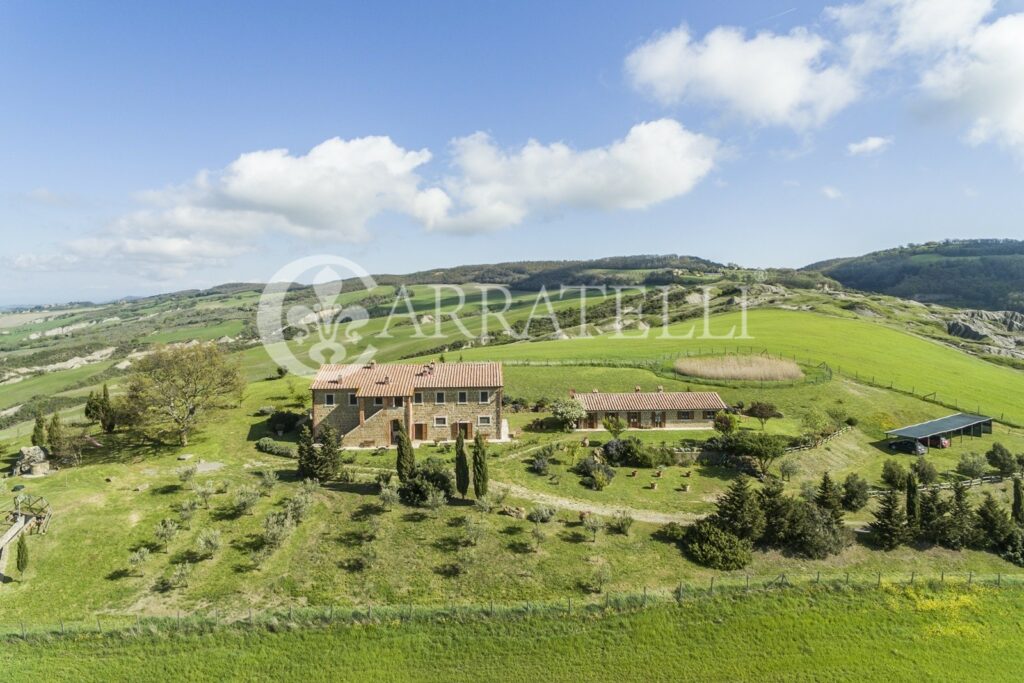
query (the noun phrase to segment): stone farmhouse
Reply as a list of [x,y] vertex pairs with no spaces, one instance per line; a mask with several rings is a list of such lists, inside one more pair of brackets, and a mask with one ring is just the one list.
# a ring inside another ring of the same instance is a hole
[[727,405],[716,392],[666,392],[662,390],[655,392],[642,392],[638,386],[633,393],[603,393],[595,389],[590,393],[580,393],[572,392],[572,396],[582,403],[588,414],[576,427],[581,430],[602,430],[602,421],[607,416],[618,416],[630,429],[710,429],[717,412],[728,409]]
[[469,440],[479,433],[491,441],[507,441],[508,427],[502,416],[503,379],[501,363],[475,362],[413,364],[380,364],[373,361],[365,365],[335,364],[321,366],[312,383],[313,404],[312,417],[314,434],[328,424],[343,435],[345,447],[376,447],[393,445],[400,425],[404,426],[414,442],[454,440],[460,431]]

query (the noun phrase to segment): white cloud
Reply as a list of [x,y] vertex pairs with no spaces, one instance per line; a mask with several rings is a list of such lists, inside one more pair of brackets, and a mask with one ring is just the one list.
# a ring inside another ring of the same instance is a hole
[[1024,154],[1024,13],[1004,17],[980,27],[960,49],[950,52],[937,64],[922,76],[921,85],[923,91],[971,120],[967,139],[973,144],[995,141],[1014,148],[1020,154]]
[[480,132],[453,142],[453,164],[459,175],[446,181],[446,189],[455,201],[456,212],[431,223],[427,227],[450,230],[485,230],[517,225],[533,212],[549,212],[571,207],[602,210],[641,209],[687,193],[712,169],[718,149],[717,140],[688,131],[675,120],[663,119],[635,125],[624,138],[607,146],[577,151],[562,143],[544,144],[532,140],[518,150],[501,150],[488,135]]
[[878,154],[882,152],[892,145],[893,141],[892,137],[871,136],[857,142],[847,144],[847,151],[850,156],[862,156]]
[[993,0],[867,0],[861,3],[830,7],[825,10],[825,16],[837,22],[848,34],[847,39],[852,39],[853,44],[871,48],[876,54],[861,54],[860,58],[877,60],[876,66],[903,54],[925,54],[944,51],[953,48],[970,37],[993,8]]
[[715,28],[701,40],[694,40],[687,26],[681,26],[669,32],[655,37],[631,52],[626,59],[626,70],[634,86],[653,95],[664,103],[698,100],[722,106],[740,117],[761,125],[783,125],[801,129],[819,125],[858,98],[859,87],[851,73],[841,65],[828,62],[829,41],[803,28],[798,28],[785,35],[763,32],[748,39],[741,29],[726,27]]
[[828,200],[838,200],[843,197],[843,193],[837,188],[833,186],[824,186],[821,188],[821,192]]
[[409,151],[385,137],[326,140],[302,156],[278,149],[245,153],[222,170],[200,172],[189,184],[141,193],[142,208],[119,217],[97,234],[61,245],[61,258],[45,255],[27,255],[7,260],[14,268],[29,269],[124,267],[158,278],[179,277],[191,268],[218,266],[251,250],[267,235],[284,234],[317,240],[355,242],[372,239],[368,223],[385,212],[407,216],[430,230],[485,231],[516,225],[533,213],[575,208],[607,210],[644,208],[688,192],[713,168],[718,147],[715,139],[690,132],[673,119],[663,119],[633,126],[626,137],[607,146],[577,151],[562,143],[545,145],[533,140],[513,152],[500,149],[486,134],[478,133],[453,141],[452,164],[455,174],[439,183],[428,184],[418,173],[431,158],[429,150]]

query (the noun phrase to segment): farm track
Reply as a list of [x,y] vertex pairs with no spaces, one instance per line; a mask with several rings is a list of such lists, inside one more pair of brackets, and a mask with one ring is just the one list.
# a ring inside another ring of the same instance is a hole
[[498,481],[492,481],[491,486],[505,491],[514,497],[562,509],[566,509],[581,512],[590,512],[603,516],[612,516],[620,512],[625,512],[638,521],[656,524],[666,524],[670,522],[691,523],[704,516],[692,513],[667,513],[618,505],[608,505],[572,498],[559,496],[543,493],[515,484]]

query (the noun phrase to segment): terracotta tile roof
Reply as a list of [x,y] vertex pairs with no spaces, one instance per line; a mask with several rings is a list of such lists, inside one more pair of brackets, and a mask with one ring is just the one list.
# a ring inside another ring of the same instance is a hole
[[358,395],[371,397],[380,396],[410,396],[415,390],[441,388],[497,388],[503,386],[502,365],[495,362],[456,362],[452,363],[419,364],[373,363],[366,365],[342,364],[330,364],[321,366],[312,383],[312,389],[356,390]]
[[580,400],[588,411],[645,411],[692,410],[699,411],[710,410],[719,411],[728,407],[716,392],[650,392],[606,393],[594,392],[592,393],[577,393],[574,397]]

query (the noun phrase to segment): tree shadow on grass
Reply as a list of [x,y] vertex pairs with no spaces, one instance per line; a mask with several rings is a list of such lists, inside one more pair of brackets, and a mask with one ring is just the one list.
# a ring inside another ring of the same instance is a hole
[[566,530],[558,533],[558,537],[563,540],[570,543],[577,544],[585,542],[589,539],[588,535],[578,530]]
[[516,554],[523,555],[533,553],[533,548],[529,542],[523,541],[513,541],[507,544],[507,549]]
[[135,543],[129,547],[129,551],[134,552],[144,548],[151,554],[161,550],[162,546],[155,542],[150,540],[142,540]]
[[338,543],[346,547],[358,547],[371,540],[368,534],[362,531],[356,530],[340,533],[336,539]]
[[107,574],[104,578],[110,581],[117,581],[128,577],[132,575],[132,571],[127,568],[119,568]]
[[434,568],[434,573],[445,578],[456,578],[462,574],[462,568],[458,563],[453,562],[440,565]]
[[178,493],[184,490],[181,484],[165,484],[151,489],[153,495],[166,495]]
[[116,432],[112,434],[101,433],[95,437],[103,445],[99,447],[89,447],[83,452],[81,464],[111,464],[135,462],[168,454],[180,448],[179,445],[157,442],[139,435],[128,432]]
[[455,552],[463,546],[463,539],[457,536],[444,536],[437,539],[431,544],[434,548],[444,552]]
[[350,493],[369,496],[376,496],[379,491],[378,485],[374,482],[329,482],[322,484],[323,489],[344,493]]
[[194,550],[190,549],[189,550],[181,551],[172,555],[169,561],[170,564],[175,565],[186,563],[193,564],[193,565],[205,559],[205,557]]
[[381,505],[374,503],[364,503],[351,513],[351,519],[354,521],[365,521],[374,516],[380,515],[385,511]]
[[446,525],[451,528],[455,528],[462,527],[466,525],[467,520],[466,516],[462,515],[457,516],[453,517],[446,522]]
[[428,519],[428,515],[426,513],[419,511],[413,511],[405,513],[401,517],[403,521],[410,522],[420,522],[424,521]]
[[501,533],[508,536],[514,536],[522,534],[525,530],[523,526],[511,524],[504,527],[500,532]]

